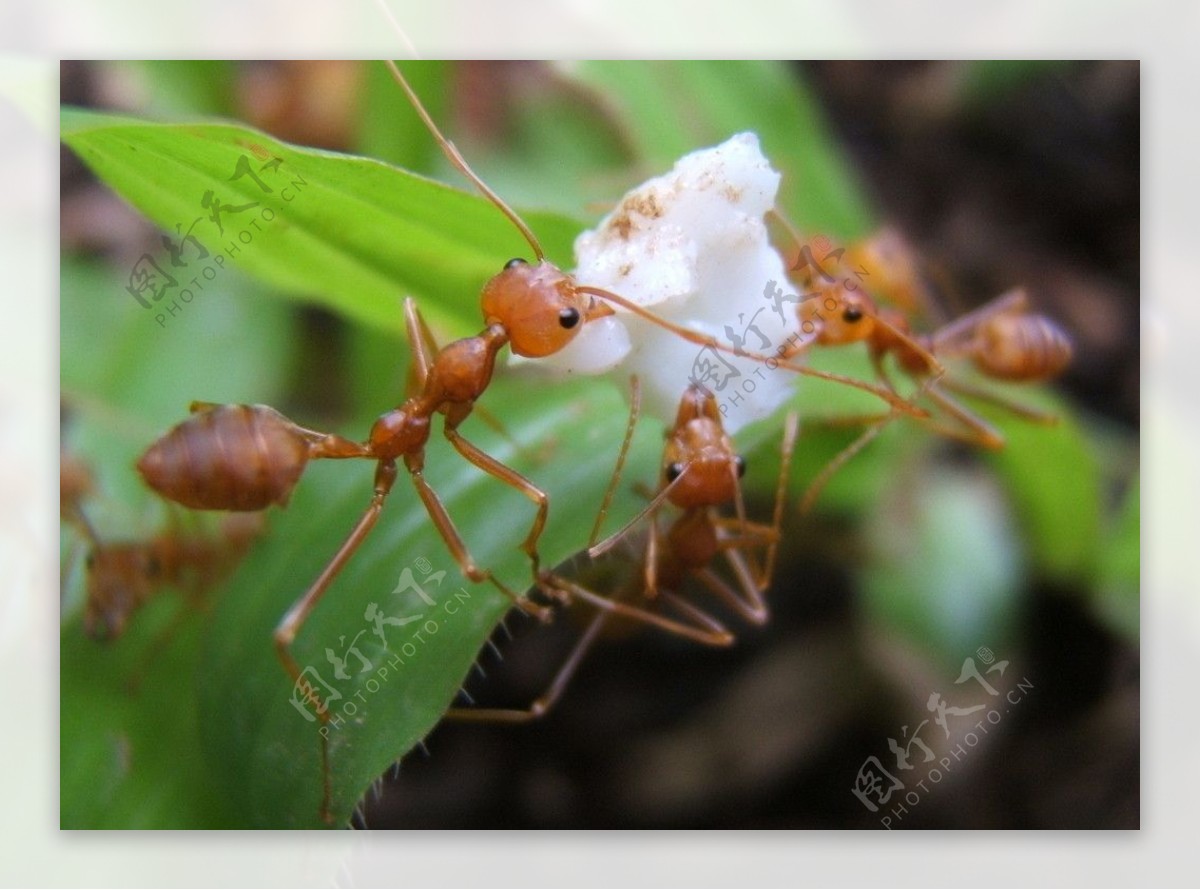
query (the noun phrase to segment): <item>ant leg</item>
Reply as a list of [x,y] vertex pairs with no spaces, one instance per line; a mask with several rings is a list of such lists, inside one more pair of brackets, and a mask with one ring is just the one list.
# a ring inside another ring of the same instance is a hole
[[412,482],[433,523],[464,575],[474,582],[489,581],[520,609],[544,622],[549,622],[552,612],[548,607],[538,606],[500,582],[489,570],[480,569],[471,556],[461,536],[437,494],[423,476],[422,455],[405,457]]
[[[308,616],[335,578],[375,525],[382,509],[383,503],[398,476],[394,461],[381,460],[375,473],[375,489],[369,506],[347,539],[308,590],[287,612],[274,632],[276,653],[293,683],[293,687],[303,690],[306,703],[313,704],[318,718],[323,726],[329,722],[329,708],[310,683],[302,680],[302,673],[291,651],[291,645]],[[320,732],[320,750],[323,792],[319,811],[323,821],[331,824],[331,776],[327,733]]]
[[734,571],[742,590],[742,596],[709,567],[697,572],[697,576],[705,586],[749,622],[758,625],[764,625],[769,617],[769,610],[740,550],[733,549],[726,551],[726,557]]
[[410,384],[410,392],[419,392],[424,386],[435,357],[439,351],[438,347],[415,302],[411,297],[406,297],[404,303],[407,335],[413,355]]
[[[772,521],[769,526],[747,520],[743,514],[735,520],[718,517],[714,520],[718,528],[723,531],[733,529],[732,533],[721,537],[718,544],[721,550],[743,549],[765,545],[767,549],[765,563],[761,569],[755,568],[755,587],[764,590],[773,574],[786,500],[788,477],[799,429],[799,416],[793,411],[786,416],[780,451],[780,467],[776,485]],[[735,483],[740,491],[740,479]]]
[[586,655],[590,650],[610,615],[608,611],[600,611],[593,619],[555,675],[545,692],[524,709],[472,708],[451,708],[445,715],[445,719],[476,722],[523,723],[542,718],[557,704]]
[[[397,477],[397,470],[393,460],[381,460],[376,471],[374,492],[368,507],[346,540],[310,587],[291,607],[277,626],[274,635],[277,655],[294,684],[300,681],[301,671],[291,652],[291,645],[308,616],[332,582],[372,529],[377,521],[384,502]],[[318,714],[325,711],[323,703],[318,700]]]
[[962,424],[967,430],[959,431],[939,425],[935,426],[938,431],[952,438],[992,450],[998,450],[1004,447],[1005,441],[1001,433],[983,419],[937,388],[930,388],[926,393],[936,404]]
[[1028,306],[1028,298],[1024,288],[1015,288],[1000,295],[989,302],[943,326],[933,333],[931,339],[936,350],[943,351],[950,342],[967,333],[971,333],[982,323],[998,315],[1016,311],[1024,311]]
[[892,412],[873,422],[863,433],[829,461],[811,482],[800,503],[799,512],[803,515],[809,512],[822,491],[834,474],[872,441],[898,416],[896,412]]
[[465,459],[499,480],[515,488],[536,504],[537,508],[535,519],[521,548],[531,558],[535,579],[538,573],[540,559],[537,549],[537,542],[541,535],[547,519],[549,500],[547,494],[516,471],[491,456],[461,436],[447,418],[444,428],[444,433],[454,447]]
[[1009,399],[999,394],[957,381],[943,380],[942,386],[959,394],[991,404],[1004,409],[1025,420],[1039,424],[1052,425],[1059,422],[1059,417]]
[[[695,623],[685,623],[599,595],[567,579],[548,573],[543,576],[542,583],[552,585],[568,598],[573,596],[583,600],[602,610],[640,621],[705,645],[720,647],[731,645],[735,638],[720,623],[693,607],[687,609],[691,614]],[[666,594],[674,601],[679,598]]]

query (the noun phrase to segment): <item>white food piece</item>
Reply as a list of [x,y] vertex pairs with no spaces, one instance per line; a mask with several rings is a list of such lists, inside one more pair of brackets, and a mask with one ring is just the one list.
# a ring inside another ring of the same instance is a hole
[[[787,295],[797,290],[788,283],[783,260],[768,238],[763,216],[773,207],[781,178],[762,154],[756,134],[742,133],[715,147],[694,152],[679,160],[670,173],[650,180],[629,192],[596,229],[582,233],[575,242],[577,282],[614,292],[668,320],[749,352],[772,357],[799,337],[795,303],[784,301],[777,307],[769,292],[777,287]],[[727,433],[769,415],[790,397],[797,373],[692,343],[616,305],[616,315],[589,323],[565,350],[536,362],[564,374],[608,374],[627,392],[631,374],[641,379],[643,411],[671,424],[688,382],[695,377],[717,396]]]

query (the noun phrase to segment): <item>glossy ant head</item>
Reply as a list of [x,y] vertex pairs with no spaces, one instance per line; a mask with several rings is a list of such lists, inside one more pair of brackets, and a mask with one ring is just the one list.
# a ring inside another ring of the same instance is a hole
[[670,501],[678,507],[687,508],[721,505],[737,499],[738,478],[745,472],[745,460],[735,453],[732,442],[724,430],[715,397],[711,392],[692,385],[682,398],[674,427],[669,432],[663,459],[664,484],[671,484]]
[[843,284],[834,284],[802,302],[798,311],[802,332],[815,332],[817,342],[822,345],[842,345],[870,339],[875,333],[879,312],[873,301],[860,291],[847,289]]
[[548,261],[541,259],[534,265],[519,258],[508,262],[500,273],[487,282],[482,291],[481,304],[486,323],[502,325],[509,334],[511,351],[522,356],[536,358],[554,354],[567,346],[590,320],[613,314],[612,308],[595,297],[579,291],[572,279]]

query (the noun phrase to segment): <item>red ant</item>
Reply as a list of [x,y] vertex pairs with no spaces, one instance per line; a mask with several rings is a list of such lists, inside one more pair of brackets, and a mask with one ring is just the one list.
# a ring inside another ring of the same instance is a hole
[[[309,614],[375,525],[399,472],[396,462],[401,461],[432,521],[465,576],[476,582],[488,580],[522,609],[548,621],[551,611],[514,592],[475,563],[440,498],[424,478],[424,457],[434,414],[444,414],[443,433],[463,458],[535,502],[537,514],[520,548],[530,557],[535,580],[539,572],[538,542],[546,522],[549,504],[545,491],[470,442],[457,431],[489,385],[500,350],[507,344],[518,355],[539,359],[564,349],[591,320],[614,314],[615,304],[696,344],[772,363],[777,359],[748,353],[663,319],[627,299],[604,289],[580,284],[547,260],[539,241],[522,219],[476,175],[454,145],[443,135],[395,64],[388,60],[389,69],[445,155],[521,233],[535,253],[535,263],[514,258],[482,288],[481,305],[485,327],[481,333],[438,348],[412,299],[405,299],[406,332],[414,357],[406,401],[377,419],[364,443],[303,428],[267,406],[192,404],[193,415],[151,445],[136,464],[147,484],[166,498],[199,509],[252,510],[286,502],[311,458],[364,458],[377,461],[372,497],[362,517],[313,583],[290,608],[273,633],[277,656],[295,684],[302,674],[290,648]],[[859,381],[842,381],[874,393],[894,405],[900,402],[894,395]],[[327,761],[323,813],[327,815],[329,795]],[[834,375],[792,367],[800,372],[835,379]]]
[[[594,558],[608,552],[642,522],[648,520],[649,530],[638,574],[632,583],[610,599],[555,573],[544,573],[540,582],[546,593],[566,603],[577,597],[595,607],[598,611],[544,693],[526,709],[455,708],[446,714],[449,718],[473,721],[524,722],[543,717],[556,703],[609,618],[618,615],[642,621],[704,645],[729,646],[735,638],[718,619],[679,594],[688,581],[696,580],[748,622],[762,626],[770,615],[763,596],[772,576],[780,534],[788,473],[798,428],[797,414],[790,413],[785,423],[772,524],[766,525],[747,520],[739,481],[747,466],[723,428],[715,395],[694,384],[682,396],[674,425],[667,434],[658,489],[645,508],[615,533],[597,545],[595,538],[620,475],[638,413],[638,384],[634,377],[629,428],[593,532],[589,555]],[[650,604],[661,602],[675,610],[679,620],[625,602],[640,597]],[[659,513],[668,501],[682,512],[664,533],[659,526]],[[724,556],[736,584],[731,584],[711,567],[718,556]],[[765,547],[766,557],[762,568],[753,567],[745,551]],[[732,501],[737,515],[731,518],[718,515],[718,509]]]
[[[520,217],[479,178],[437,126],[393,62],[389,68],[449,160],[515,225],[535,252],[535,264],[514,258],[482,288],[481,303],[486,327],[479,335],[459,340],[439,350],[412,299],[405,300],[407,334],[414,354],[414,372],[407,401],[378,418],[364,444],[298,426],[268,406],[192,404],[193,415],[150,446],[137,464],[148,485],[168,499],[199,509],[255,510],[273,503],[284,505],[311,458],[365,458],[378,461],[371,502],[355,528],[311,586],[289,610],[275,631],[276,652],[294,682],[301,673],[290,646],[316,603],[371,530],[398,475],[397,461],[402,461],[427,512],[466,577],[477,582],[488,579],[522,608],[546,619],[548,611],[513,592],[475,564],[438,496],[423,477],[424,455],[434,413],[444,414],[443,432],[463,458],[528,497],[537,506],[535,518],[521,547],[532,561],[535,578],[539,563],[537,546],[548,512],[548,495],[530,481],[472,444],[456,431],[490,383],[498,352],[508,344],[517,355],[540,358],[564,349],[590,320],[613,314],[610,304],[618,305],[697,344],[735,353],[733,347],[664,320],[611,291],[579,284],[547,260],[539,241]],[[874,387],[852,380],[852,385],[878,393]]]
[[[919,418],[940,433],[990,450],[1004,447],[1003,435],[951,396],[950,392],[992,403],[1034,422],[1053,423],[1057,419],[948,376],[940,359],[967,358],[987,378],[1015,382],[1038,382],[1052,380],[1069,364],[1073,350],[1069,336],[1051,319],[1031,311],[1024,289],[1014,289],[926,335],[912,333],[906,313],[896,308],[882,308],[849,281],[817,281],[826,275],[818,270],[804,283],[817,291],[798,308],[802,331],[811,337],[801,348],[866,342],[874,372],[889,391],[897,392],[884,361],[891,353],[898,369],[921,384],[912,402],[926,396],[959,425],[953,427],[929,418]],[[801,505],[807,511],[831,475],[878,434],[898,414],[894,409],[888,416],[869,418],[873,425],[825,467],[811,485]],[[913,281],[911,260],[883,283],[885,290]]]
[[262,514],[242,514],[224,517],[216,535],[183,531],[173,514],[167,528],[145,539],[111,542],[101,541],[83,508],[83,501],[94,489],[91,473],[81,460],[64,453],[60,469],[60,514],[63,520],[76,528],[90,546],[86,558],[84,628],[90,638],[113,641],[122,635],[132,614],[149,600],[168,589],[180,589],[193,598],[213,588],[236,565],[262,531]]

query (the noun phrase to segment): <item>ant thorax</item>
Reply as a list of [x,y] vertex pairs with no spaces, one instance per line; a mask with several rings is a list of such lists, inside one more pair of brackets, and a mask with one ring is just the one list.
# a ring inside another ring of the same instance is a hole
[[[596,229],[582,233],[574,244],[578,264],[573,274],[579,284],[607,289],[669,320],[754,355],[773,357],[799,339],[795,304],[771,299],[776,290],[789,291],[783,259],[770,242],[763,216],[773,208],[781,178],[762,154],[756,134],[742,133],[715,147],[694,152],[679,160],[670,173],[650,180],[628,192]],[[770,414],[790,397],[796,374],[761,361],[694,344],[616,305],[615,315],[590,322],[572,343],[558,354],[539,359],[538,365],[573,374],[610,374],[624,392],[633,373],[641,380],[645,411],[670,424],[682,393],[692,381],[700,383],[716,395],[726,430],[732,433],[745,424]]]

